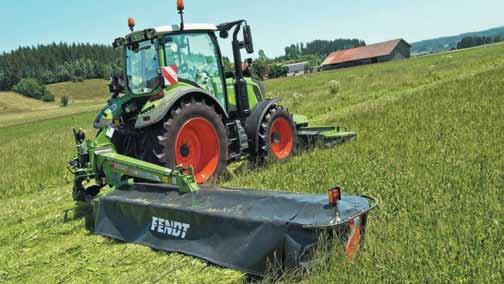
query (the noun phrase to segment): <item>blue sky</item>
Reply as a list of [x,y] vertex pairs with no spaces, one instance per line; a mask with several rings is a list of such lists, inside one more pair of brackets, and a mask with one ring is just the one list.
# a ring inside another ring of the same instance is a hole
[[[307,1],[291,0],[186,0],[186,22],[202,22],[217,23],[244,18],[252,25],[256,49],[264,49],[269,56],[281,55],[285,46],[291,43],[309,41],[314,39],[359,38],[371,43],[401,37],[410,42],[436,37],[486,29],[504,25],[504,0],[381,0],[311,0]],[[127,33],[127,18],[131,16],[136,19],[138,29],[178,22],[178,16],[174,0],[3,0],[0,6],[0,23],[1,29],[0,52],[12,50],[20,45],[31,45],[56,41],[104,43],[109,44],[114,38]]]

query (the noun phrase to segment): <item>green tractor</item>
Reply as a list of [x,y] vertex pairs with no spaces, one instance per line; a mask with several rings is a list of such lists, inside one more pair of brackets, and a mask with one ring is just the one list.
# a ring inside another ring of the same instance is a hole
[[[77,154],[68,167],[74,174],[73,198],[78,201],[91,201],[94,221],[94,233],[122,241],[145,245],[158,250],[182,253],[203,259],[215,264],[260,276],[264,276],[273,264],[286,268],[308,266],[317,244],[322,237],[343,242],[349,259],[363,245],[369,212],[376,206],[372,198],[342,193],[341,187],[330,188],[327,195],[291,193],[233,188],[220,188],[207,182],[223,173],[229,163],[248,159],[257,164],[273,160],[285,160],[297,152],[319,145],[330,146],[353,139],[356,134],[333,127],[310,128],[305,117],[291,114],[280,104],[280,99],[265,99],[262,84],[246,77],[242,68],[241,49],[253,53],[251,30],[244,20],[219,25],[183,24],[183,1],[177,0],[182,22],[178,25],[135,31],[133,19],[128,22],[133,33],[114,41],[114,46],[124,51],[124,76],[113,78],[110,88],[112,97],[93,123],[99,131],[95,139],[88,139],[82,130],[74,131]],[[217,37],[226,38],[231,32],[234,57],[234,72],[226,75]],[[106,184],[114,189],[96,198]],[[87,186],[93,179],[95,185]]]
[[[181,17],[181,24],[135,31],[135,21],[130,18],[128,22],[131,33],[114,41],[113,46],[123,51],[124,67],[124,76],[114,76],[110,85],[111,98],[93,123],[99,131],[96,139],[86,142],[84,133],[79,131],[75,134],[80,156],[71,162],[71,167],[76,174],[74,189],[74,199],[81,200],[97,195],[105,184],[116,185],[131,179],[159,182],[159,178],[148,178],[149,174],[141,175],[124,172],[118,178],[111,178],[103,168],[97,168],[98,158],[103,157],[94,152],[90,153],[90,147],[104,149],[130,161],[130,167],[144,162],[148,172],[154,169],[180,169],[182,179],[191,168],[197,184],[202,184],[223,174],[228,164],[246,159],[258,164],[263,164],[267,161],[287,159],[297,152],[318,145],[330,146],[353,139],[357,134],[335,127],[310,128],[306,117],[289,113],[280,103],[280,99],[266,99],[262,83],[244,75],[251,72],[243,68],[241,52],[244,48],[249,55],[254,52],[251,29],[245,20],[216,25],[208,24],[183,24],[183,1],[179,1],[178,7]],[[232,40],[234,71],[226,73],[217,37],[225,39],[230,36]],[[83,182],[95,177],[97,185],[87,189],[83,186]]]

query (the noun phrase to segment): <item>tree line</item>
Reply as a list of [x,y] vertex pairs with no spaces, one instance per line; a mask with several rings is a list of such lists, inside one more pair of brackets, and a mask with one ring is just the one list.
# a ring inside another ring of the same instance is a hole
[[469,36],[465,37],[460,41],[457,44],[457,49],[462,49],[474,47],[483,45],[488,44],[500,42],[502,41],[502,39],[500,35],[496,35],[498,36]]
[[259,79],[283,77],[287,75],[289,69],[284,65],[299,62],[307,62],[306,67],[307,71],[314,67],[319,66],[329,54],[335,51],[364,46],[367,44],[362,40],[356,39],[336,39],[334,40],[316,40],[306,43],[291,44],[284,49],[285,53],[281,56],[272,59],[268,58],[263,50],[260,50],[258,54],[258,58],[252,66],[252,74]]
[[0,90],[10,90],[23,79],[33,79],[42,84],[48,84],[69,81],[80,81],[86,79],[104,78],[108,79],[112,74],[120,72],[122,63],[120,58],[120,51],[104,45],[92,44],[80,44],[54,43],[49,45],[44,45],[21,47],[9,53],[4,53],[0,55]]
[[331,53],[335,51],[349,49],[367,45],[363,40],[355,39],[336,39],[334,40],[316,40],[309,42],[305,44],[304,43],[292,44],[285,48],[285,54],[284,58],[288,60],[308,55],[315,55],[321,57],[327,57]]

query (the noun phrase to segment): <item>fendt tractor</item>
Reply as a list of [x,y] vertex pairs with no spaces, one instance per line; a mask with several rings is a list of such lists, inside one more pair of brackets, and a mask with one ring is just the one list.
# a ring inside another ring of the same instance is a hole
[[[329,196],[312,195],[220,188],[206,183],[222,175],[229,163],[248,160],[257,165],[265,165],[267,161],[286,160],[297,152],[319,145],[332,146],[355,138],[356,134],[337,127],[309,127],[307,117],[290,113],[280,103],[280,99],[266,99],[262,83],[246,76],[241,53],[244,48],[251,55],[254,51],[251,30],[245,19],[217,25],[207,24],[185,24],[183,19],[184,1],[178,0],[177,5],[181,20],[180,24],[135,31],[135,22],[131,17],[128,22],[131,33],[114,41],[113,46],[123,51],[124,71],[123,76],[114,76],[110,85],[111,98],[93,123],[99,132],[94,139],[88,139],[82,130],[74,131],[78,154],[70,163],[70,169],[75,175],[73,198],[78,201],[92,201],[94,205],[95,233],[124,241],[143,244],[159,249],[184,253],[205,259],[211,262],[257,275],[263,275],[269,263],[280,263],[284,266],[295,266],[306,262],[321,231],[331,231],[328,235],[346,240],[349,257],[362,242],[367,214],[375,205],[369,198],[342,194],[339,187],[329,190]],[[231,33],[234,71],[226,74],[218,38],[227,39]],[[105,186],[115,189],[99,196]]]

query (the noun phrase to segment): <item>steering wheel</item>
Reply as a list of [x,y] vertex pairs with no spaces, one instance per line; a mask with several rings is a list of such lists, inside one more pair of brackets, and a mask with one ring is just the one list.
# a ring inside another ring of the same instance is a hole
[[210,73],[209,71],[204,68],[198,68],[198,70],[196,76],[196,80],[197,84],[201,86],[205,89],[213,93],[215,93],[213,78]]
[[190,71],[190,69],[187,63],[184,63],[180,65],[180,70],[177,72],[184,73],[189,73]]

